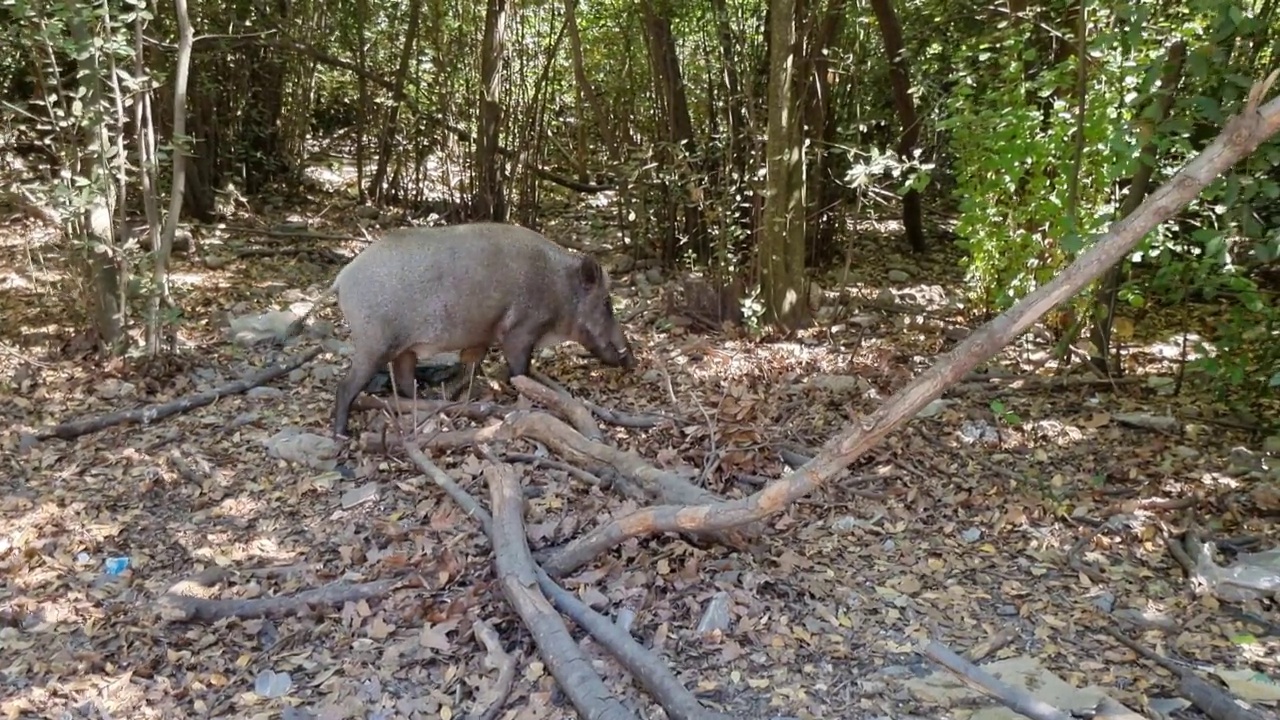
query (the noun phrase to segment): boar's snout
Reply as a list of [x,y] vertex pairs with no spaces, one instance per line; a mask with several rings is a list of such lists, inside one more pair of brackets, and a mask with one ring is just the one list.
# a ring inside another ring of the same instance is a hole
[[621,325],[616,319],[610,318],[609,331],[602,342],[595,342],[588,349],[604,364],[608,366],[630,369],[635,367],[636,361]]

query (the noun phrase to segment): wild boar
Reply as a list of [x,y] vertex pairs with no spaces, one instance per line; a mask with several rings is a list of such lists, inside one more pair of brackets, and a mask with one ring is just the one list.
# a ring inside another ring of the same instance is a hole
[[[334,436],[345,437],[350,405],[379,369],[390,361],[397,391],[406,396],[412,393],[416,359],[457,350],[463,362],[474,367],[494,344],[500,346],[512,377],[527,374],[534,350],[568,341],[576,341],[607,366],[631,369],[636,364],[627,338],[613,311],[609,275],[593,257],[566,249],[531,229],[501,223],[472,223],[440,227],[396,229],[385,233],[344,266],[320,299],[335,292],[354,348],[350,369],[338,385],[332,419]],[[295,331],[305,319],[305,314],[290,330]]]

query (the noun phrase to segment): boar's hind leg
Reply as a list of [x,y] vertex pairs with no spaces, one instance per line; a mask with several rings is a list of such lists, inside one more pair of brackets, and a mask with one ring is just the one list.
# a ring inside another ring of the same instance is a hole
[[338,385],[333,420],[333,431],[335,436],[345,436],[350,407],[355,398],[376,374],[378,368],[388,360],[385,353],[372,353],[358,349],[353,355],[351,365],[346,375]]
[[468,401],[472,400],[472,396],[476,372],[481,362],[487,354],[488,350],[488,345],[464,349],[459,354],[459,360],[463,364],[467,380],[464,398]]
[[398,394],[406,398],[415,398],[415,374],[417,362],[417,354],[411,349],[407,349],[392,359],[392,374]]

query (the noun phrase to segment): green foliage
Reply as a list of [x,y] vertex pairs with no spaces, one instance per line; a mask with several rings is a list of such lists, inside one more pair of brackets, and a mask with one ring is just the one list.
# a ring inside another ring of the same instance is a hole
[[998,421],[1010,426],[1017,426],[1022,424],[1022,419],[1016,412],[1006,407],[1002,401],[997,399],[991,401],[989,406]]
[[[1249,274],[1255,268],[1274,262],[1280,248],[1280,141],[1272,138],[1210,185],[1174,225],[1149,240],[1134,257],[1142,273],[1125,287],[1123,298],[1133,307],[1199,304],[1217,315],[1207,336],[1195,342],[1198,357],[1187,367],[1191,375],[1206,378],[1223,398],[1238,393],[1242,398],[1265,397],[1280,374],[1280,309],[1273,294],[1261,290]],[[1267,28],[1238,3],[1196,3],[1208,41],[1194,45],[1187,59],[1183,88],[1163,136],[1164,172],[1169,173],[1202,149],[1216,134],[1228,116],[1238,111],[1252,83],[1275,64],[1274,28]]]
[[[1120,201],[1115,182],[1132,174],[1135,153],[1129,128],[1133,111],[1129,101],[1138,91],[1132,69],[1136,59],[1113,32],[1094,32],[1089,39],[1090,68],[1083,131],[1084,163],[1078,172],[1079,194],[1075,208],[1069,198],[1072,154],[1077,139],[1076,57],[1057,61],[1035,42],[1027,42],[1027,23],[1009,19],[972,43],[969,62],[958,71],[939,126],[947,132],[947,147],[952,157],[960,215],[956,230],[969,254],[967,274],[976,299],[990,309],[1002,309],[1056,275],[1082,248],[1084,238],[1105,228]],[[1094,9],[1094,27],[1112,24],[1117,19],[1105,9]]]
[[[1156,170],[1149,189],[1154,189],[1214,138],[1227,118],[1239,108],[1250,86],[1275,63],[1275,28],[1259,20],[1251,3],[1199,0],[1183,6],[1088,6],[1088,58],[1081,167],[1073,168],[1077,120],[1075,3],[1057,2],[1024,18],[1008,18],[987,28],[963,24],[973,33],[951,46],[950,57],[962,59],[939,119],[960,212],[957,233],[968,253],[967,272],[974,298],[992,311],[1005,308],[1061,271],[1081,250],[1087,238],[1113,222],[1137,165],[1138,126],[1154,121],[1152,98],[1164,69],[1166,49],[1180,38],[1187,42],[1188,53],[1170,117],[1154,129]],[[1177,218],[1150,232],[1124,265],[1136,274],[1121,287],[1120,299],[1134,310],[1206,301],[1217,316],[1210,334],[1199,343],[1203,356],[1188,368],[1194,374],[1213,380],[1220,392],[1259,393],[1272,384],[1280,354],[1275,298],[1260,291],[1248,271],[1280,255],[1277,225],[1280,219],[1280,141],[1273,139],[1214,183]],[[1086,312],[1092,299],[1088,291],[1073,300],[1076,316]],[[1078,193],[1072,206],[1071,172],[1078,171]]]

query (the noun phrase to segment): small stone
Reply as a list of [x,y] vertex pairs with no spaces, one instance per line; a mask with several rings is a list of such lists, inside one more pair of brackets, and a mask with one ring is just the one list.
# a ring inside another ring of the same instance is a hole
[[344,510],[348,510],[361,504],[374,500],[377,496],[380,489],[378,483],[372,483],[353,489],[344,494],[341,500],[341,505]]
[[904,283],[910,281],[910,276],[904,271],[897,269],[892,269],[888,271],[886,276],[889,281],[893,283]]
[[246,396],[252,399],[259,400],[276,400],[284,397],[284,392],[279,388],[267,386],[260,386],[249,389],[246,393]]

